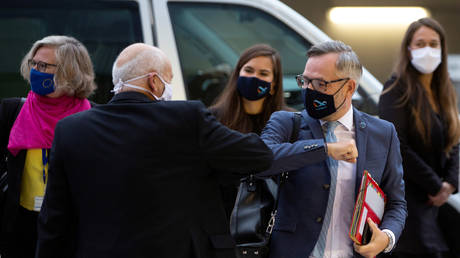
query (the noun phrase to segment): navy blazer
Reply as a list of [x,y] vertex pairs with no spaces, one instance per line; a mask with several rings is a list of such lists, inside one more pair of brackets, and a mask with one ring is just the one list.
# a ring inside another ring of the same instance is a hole
[[[235,257],[234,247],[220,194],[218,180],[220,176],[233,177],[237,180],[243,175],[264,170],[270,166],[273,156],[271,151],[256,134],[243,134],[229,129],[221,124],[207,111],[202,103],[197,101],[152,101],[143,94],[135,92],[118,93],[108,104],[64,118],[57,124],[50,158],[49,177],[45,197],[38,221],[39,238],[36,258],[69,257],[99,258],[136,257],[180,258],[199,257],[206,258]],[[74,244],[73,249],[68,248],[70,242]]]
[[[284,165],[294,172],[289,174],[289,179],[283,187],[280,194],[278,214],[271,241],[270,257],[277,258],[304,258],[310,255],[318,239],[326,209],[329,194],[330,176],[326,160],[327,156],[322,153],[309,152],[307,157],[304,150],[325,144],[319,120],[311,118],[304,109],[299,134],[299,139],[294,145],[287,142],[293,113],[281,111],[273,114],[263,132],[261,137],[272,150],[275,156],[276,166],[283,167],[279,160],[289,156],[291,163]],[[394,126],[390,123],[371,116],[354,109],[354,121],[356,141],[358,152],[356,169],[355,200],[364,170],[368,170],[386,194],[388,199],[380,228],[385,228],[392,231],[398,240],[404,225],[407,214],[404,187],[402,163],[397,135]]]

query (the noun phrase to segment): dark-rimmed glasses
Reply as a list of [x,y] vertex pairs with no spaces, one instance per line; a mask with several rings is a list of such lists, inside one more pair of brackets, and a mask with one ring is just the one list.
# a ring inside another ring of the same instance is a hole
[[320,91],[324,91],[324,93],[327,89],[328,84],[331,84],[337,82],[343,81],[347,81],[351,78],[343,78],[335,80],[329,81],[324,80],[320,79],[311,79],[301,74],[295,77],[296,79],[297,85],[301,88],[307,88],[309,84],[311,84],[314,90]]
[[30,68],[36,67],[38,71],[43,72],[45,72],[47,70],[48,66],[52,66],[55,67],[58,65],[54,64],[50,64],[45,62],[39,61],[38,62],[32,59],[29,59],[28,62],[29,69]]

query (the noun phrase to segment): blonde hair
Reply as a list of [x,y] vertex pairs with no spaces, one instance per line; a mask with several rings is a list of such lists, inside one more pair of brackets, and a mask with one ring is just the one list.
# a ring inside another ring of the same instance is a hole
[[24,57],[21,64],[20,70],[22,77],[30,83],[30,72],[31,68],[28,64],[28,60],[32,59],[40,47],[50,47],[55,48],[56,62],[57,67],[54,76],[54,80],[56,91],[62,92],[66,95],[81,98],[86,98],[92,94],[97,87],[94,81],[95,76],[91,60],[87,50],[84,45],[73,37],[57,35],[51,35],[35,42],[30,50]]

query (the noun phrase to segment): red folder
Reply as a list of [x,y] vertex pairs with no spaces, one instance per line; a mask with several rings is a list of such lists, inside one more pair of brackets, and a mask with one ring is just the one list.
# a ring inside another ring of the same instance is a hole
[[352,222],[350,226],[349,234],[352,240],[356,243],[362,245],[366,244],[370,241],[371,233],[367,222],[367,218],[371,218],[373,222],[379,225],[383,216],[386,200],[386,196],[375,181],[372,178],[369,172],[366,169],[363,173],[360,189],[357,200],[355,204]]

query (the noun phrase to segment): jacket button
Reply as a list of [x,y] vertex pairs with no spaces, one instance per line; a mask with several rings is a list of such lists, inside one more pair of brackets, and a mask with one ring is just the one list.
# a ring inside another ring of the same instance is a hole
[[317,217],[316,220],[316,222],[321,223],[323,219],[322,217]]
[[330,187],[330,185],[328,184],[324,184],[323,187],[324,190],[328,190]]

